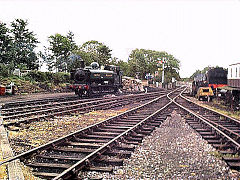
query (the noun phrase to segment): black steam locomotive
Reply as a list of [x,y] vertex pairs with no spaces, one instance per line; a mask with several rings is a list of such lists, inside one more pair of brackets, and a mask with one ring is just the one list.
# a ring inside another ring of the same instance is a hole
[[222,68],[213,68],[209,70],[204,74],[198,74],[194,77],[194,81],[192,83],[192,93],[190,93],[194,96],[196,95],[199,88],[200,87],[211,87],[214,92],[216,92],[216,88],[223,87],[223,86],[227,86],[227,70],[225,70]]
[[104,67],[104,69],[100,69],[99,65],[97,62],[93,62],[90,66],[84,66],[84,61],[81,61],[81,67],[71,71],[71,78],[74,82],[74,84],[70,87],[76,92],[74,93],[80,96],[80,97],[85,96],[91,97],[92,95],[97,94],[115,93],[119,91],[119,90],[122,86],[122,72],[118,66],[110,65]]

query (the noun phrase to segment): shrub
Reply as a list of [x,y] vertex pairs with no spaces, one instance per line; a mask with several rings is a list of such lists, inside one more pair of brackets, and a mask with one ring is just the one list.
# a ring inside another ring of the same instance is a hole
[[70,81],[70,77],[69,73],[57,72],[59,73],[45,72],[36,71],[32,71],[28,73],[25,77],[25,79],[31,79],[31,81],[42,82],[46,82],[55,84],[64,83],[68,83]]
[[5,77],[9,77],[11,75],[12,71],[12,66],[11,65],[7,65],[2,63],[0,63],[0,76]]

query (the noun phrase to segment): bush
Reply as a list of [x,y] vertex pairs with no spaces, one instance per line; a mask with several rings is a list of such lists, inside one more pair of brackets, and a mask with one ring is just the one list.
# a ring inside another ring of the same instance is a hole
[[54,83],[54,84],[65,83],[66,83],[70,81],[70,77],[69,73],[57,72],[59,73],[54,73],[53,77]]
[[3,63],[0,63],[0,76],[5,77],[9,77],[12,73],[12,69],[13,69],[11,65],[7,65]]
[[42,82],[46,82],[55,84],[66,83],[70,82],[70,75],[69,73],[57,72],[59,73],[45,72],[36,71],[32,71],[28,73],[25,77],[27,79],[31,79],[31,81]]

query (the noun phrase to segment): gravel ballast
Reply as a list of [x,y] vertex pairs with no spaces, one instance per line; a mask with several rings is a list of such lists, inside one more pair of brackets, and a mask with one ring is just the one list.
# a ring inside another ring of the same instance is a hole
[[149,136],[145,137],[140,146],[138,146],[132,154],[131,158],[124,160],[124,166],[120,167],[115,167],[112,174],[107,173],[89,172],[80,173],[79,177],[83,179],[96,179],[100,178],[107,179],[237,179],[240,177],[239,172],[230,169],[225,162],[215,156],[216,150],[204,140],[201,137],[198,133],[194,130],[174,111],[171,118],[169,118]]

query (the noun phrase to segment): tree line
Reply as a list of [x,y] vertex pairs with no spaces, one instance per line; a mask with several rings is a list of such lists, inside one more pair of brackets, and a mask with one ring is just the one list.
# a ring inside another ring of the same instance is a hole
[[112,50],[105,44],[95,40],[88,41],[79,46],[75,41],[74,34],[70,31],[65,35],[57,33],[48,37],[48,46],[45,46],[43,51],[36,52],[36,48],[40,42],[36,39],[36,34],[28,29],[28,21],[20,19],[15,19],[8,28],[7,23],[0,22],[0,75],[10,75],[15,68],[34,70],[41,68],[42,63],[46,63],[49,71],[65,72],[69,72],[73,69],[79,67],[79,61],[83,60],[87,66],[93,62],[97,62],[101,65],[105,65],[112,64],[120,66],[124,74],[124,75],[133,77],[137,74],[140,79],[144,79],[147,73],[153,74],[157,80],[161,81],[161,73],[163,70],[163,64],[164,62],[165,80],[166,82],[170,82],[173,76],[176,79],[180,79],[179,73],[180,65],[180,61],[167,52],[144,49],[134,49],[130,54],[127,61],[124,61],[111,55]]

